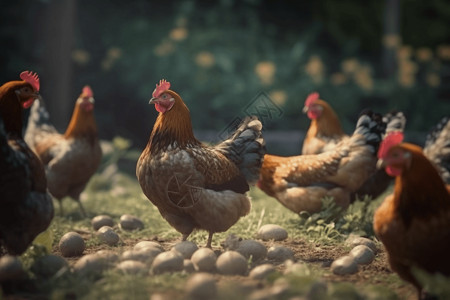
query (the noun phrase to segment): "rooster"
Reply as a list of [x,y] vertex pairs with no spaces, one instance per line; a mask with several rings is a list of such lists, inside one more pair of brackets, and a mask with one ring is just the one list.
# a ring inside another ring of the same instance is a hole
[[189,110],[179,95],[170,88],[170,83],[162,79],[153,92],[149,103],[154,105],[159,114],[152,131],[147,146],[143,151],[137,163],[136,174],[143,191],[148,198],[158,209],[164,219],[182,235],[182,239],[186,240],[195,229],[202,229],[208,231],[207,247],[211,248],[213,233],[226,231],[242,217],[248,214],[251,208],[251,201],[245,194],[249,189],[249,184],[257,180],[264,153],[264,142],[261,134],[262,126],[261,122],[254,117],[246,118],[231,137],[214,147],[206,146],[196,139],[193,133]]
[[424,288],[412,273],[412,267],[417,267],[431,273],[438,272],[450,277],[450,261],[448,257],[450,250],[450,187],[445,185],[437,170],[424,154],[421,148],[415,145],[407,143],[402,143],[403,133],[395,133],[390,135],[383,141],[378,154],[379,159],[378,166],[385,168],[388,174],[395,177],[395,184],[393,193],[385,198],[384,201],[376,211],[374,217],[374,231],[387,250],[390,265],[393,271],[397,272],[401,278],[411,283],[418,289],[420,298]]
[[443,179],[446,184],[450,184],[450,117],[444,117],[432,130],[427,136],[425,144],[423,151],[429,160],[433,162],[438,169]]
[[10,81],[0,87],[0,223],[0,245],[4,247],[6,251],[14,255],[20,255],[27,249],[37,235],[47,229],[53,217],[53,204],[50,196],[47,192],[47,184],[44,167],[38,158],[23,140],[22,133],[22,116],[24,108],[29,108],[35,99],[39,98],[39,79],[37,75],[26,71],[20,74],[22,81]]
[[341,124],[337,115],[333,109],[326,101],[322,100],[317,92],[309,94],[304,105],[303,112],[306,113],[311,122],[303,142],[302,155],[318,154],[332,149],[343,139],[349,138],[342,129]]
[[102,154],[97,133],[97,128],[94,116],[94,103],[93,92],[89,86],[85,86],[76,102],[72,117],[67,129],[64,134],[58,133],[54,126],[49,122],[49,115],[47,111],[40,101],[36,101],[32,107],[26,132],[25,137],[26,142],[30,145],[40,158],[46,167],[46,171],[48,183],[48,188],[52,196],[59,200],[60,214],[63,215],[62,198],[69,196],[76,201],[83,216],[87,216],[80,199],[80,195],[91,177],[96,172],[101,160]]
[[321,199],[326,196],[333,197],[335,202],[342,207],[347,207],[350,202],[350,195],[357,190],[374,171],[376,162],[376,154],[385,126],[380,115],[369,112],[365,112],[360,116],[353,134],[350,138],[339,142],[334,149],[318,154],[304,155],[289,157],[283,157],[266,154],[264,160],[258,185],[266,194],[275,198],[286,207],[296,213],[306,211],[311,213],[320,211],[322,207]]

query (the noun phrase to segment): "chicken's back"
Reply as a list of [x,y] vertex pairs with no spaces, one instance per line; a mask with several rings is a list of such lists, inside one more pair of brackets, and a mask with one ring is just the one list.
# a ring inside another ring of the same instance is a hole
[[[96,171],[101,161],[102,153],[99,143],[92,144],[83,139],[76,139],[72,138],[66,139],[60,135],[58,136],[49,136],[47,140],[49,147],[45,148],[38,152],[41,158],[47,164],[47,171],[48,189],[55,198],[60,199],[66,196],[70,196],[74,199],[78,199],[79,195],[84,189],[89,180]],[[43,143],[45,146],[45,139]]]

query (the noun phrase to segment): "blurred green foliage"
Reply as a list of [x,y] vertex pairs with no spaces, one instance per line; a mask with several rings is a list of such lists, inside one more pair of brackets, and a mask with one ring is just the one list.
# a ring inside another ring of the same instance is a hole
[[[306,130],[309,120],[300,112],[304,101],[309,92],[316,91],[335,108],[347,132],[351,132],[359,112],[364,108],[370,107],[383,113],[393,109],[404,110],[408,119],[407,130],[425,132],[443,116],[450,112],[450,39],[450,3],[445,0],[400,0],[400,17],[401,41],[396,47],[397,73],[388,77],[384,76],[382,68],[384,1],[329,0],[314,1],[225,0],[210,2],[192,0],[158,1],[137,0],[125,3],[118,0],[100,1],[74,0],[77,4],[77,16],[75,44],[72,52],[66,57],[73,61],[74,69],[72,87],[73,101],[79,93],[79,88],[88,82],[93,88],[97,102],[97,116],[101,137],[108,139],[120,135],[132,140],[134,146],[144,147],[157,114],[147,103],[156,83],[162,78],[168,79],[190,108],[195,129],[210,129],[220,131],[236,117],[243,114],[243,110],[259,92],[265,91],[283,111],[283,115],[264,124],[267,130]],[[44,49],[42,36],[45,32],[44,20],[52,17],[45,14],[47,8],[53,0],[23,0],[2,3],[0,38],[4,46],[0,50],[3,69],[0,78],[2,82],[15,79],[22,69],[37,70],[41,74],[43,96],[52,92],[51,83],[45,82]]]

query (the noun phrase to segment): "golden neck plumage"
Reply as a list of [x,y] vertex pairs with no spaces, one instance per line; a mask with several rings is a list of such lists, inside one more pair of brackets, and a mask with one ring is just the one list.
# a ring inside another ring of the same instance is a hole
[[190,145],[197,145],[201,143],[195,138],[193,131],[189,110],[178,94],[170,90],[166,92],[171,94],[175,100],[175,103],[171,109],[164,113],[160,113],[155,123],[150,137],[148,146],[151,152],[156,152],[167,149],[171,145],[176,144],[177,147],[184,148]]
[[325,136],[340,136],[345,135],[344,131],[343,131],[338,117],[336,114],[327,103],[321,104],[323,108],[322,115],[317,118],[312,120],[310,126],[311,132],[315,134],[319,133]]
[[82,110],[78,104],[76,104],[73,114],[67,129],[63,136],[67,139],[70,138],[84,138],[88,140],[93,145],[97,139],[97,129],[94,117],[93,110],[87,112]]

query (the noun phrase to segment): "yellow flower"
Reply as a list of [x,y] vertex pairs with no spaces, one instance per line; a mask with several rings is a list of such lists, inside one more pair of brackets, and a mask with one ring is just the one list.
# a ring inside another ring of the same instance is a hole
[[346,75],[340,72],[336,72],[331,75],[330,80],[333,85],[342,85],[346,83],[347,83],[348,79]]
[[285,91],[281,90],[274,90],[269,93],[269,95],[270,99],[276,103],[278,105],[284,105],[286,101],[287,97],[287,95]]
[[435,73],[428,73],[426,76],[426,82],[432,87],[436,87],[440,85],[441,81],[441,79],[439,75]]
[[275,71],[276,73],[276,68],[275,64],[269,61],[265,61],[258,63],[255,67],[255,72],[258,77],[263,84],[268,85],[272,84],[274,79]]
[[90,59],[90,55],[87,51],[80,49],[74,49],[76,50],[72,51],[72,60],[81,65],[84,65],[88,63]]
[[400,61],[398,66],[399,68],[399,72],[402,73],[412,74],[416,74],[418,70],[418,68],[417,64],[409,60],[402,60],[404,61]]
[[182,27],[177,27],[179,28],[175,28],[170,31],[169,36],[172,40],[177,41],[181,41],[187,38],[188,34],[188,30],[186,28]]
[[415,78],[414,74],[405,73],[399,72],[398,77],[399,84],[405,87],[412,87],[415,83]]
[[316,55],[312,55],[309,60],[305,66],[305,70],[307,74],[311,77],[314,83],[319,83],[323,81],[323,79],[325,68],[323,63],[320,57]]
[[362,67],[358,69],[354,76],[354,79],[358,86],[359,86],[363,89],[369,91],[373,89],[373,85],[374,85],[371,73],[373,71],[367,66],[362,66]]
[[433,53],[431,49],[424,47],[423,47],[416,50],[416,57],[418,61],[422,62],[426,62],[431,61],[431,60],[433,57]]
[[405,60],[409,59],[412,55],[413,50],[411,46],[403,45],[397,51],[397,59],[401,61],[401,60]]
[[387,34],[383,36],[382,41],[383,45],[387,48],[395,48],[401,45],[401,39],[399,35],[395,34]]
[[165,40],[160,44],[158,45],[154,48],[154,54],[158,56],[164,56],[168,55],[174,51],[174,45],[171,41]]
[[197,64],[198,65],[204,68],[209,68],[215,65],[215,58],[213,54],[207,51],[202,51],[196,55],[195,61]]
[[342,71],[347,74],[352,74],[356,72],[360,67],[361,66],[359,62],[356,58],[350,58],[343,61],[342,60],[341,67]]
[[450,45],[444,45],[446,44],[438,46],[437,50],[437,54],[441,59],[446,60],[450,60]]
[[122,56],[122,50],[120,48],[116,47],[112,47],[108,49],[107,56],[108,58],[116,60]]

